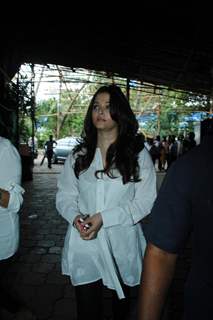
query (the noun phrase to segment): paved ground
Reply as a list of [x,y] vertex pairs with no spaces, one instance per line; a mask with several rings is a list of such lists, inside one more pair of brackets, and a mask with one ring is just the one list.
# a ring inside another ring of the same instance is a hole
[[[67,227],[67,223],[57,213],[55,206],[56,181],[62,167],[60,164],[54,165],[52,169],[48,169],[46,162],[40,167],[40,156],[35,162],[33,170],[33,180],[24,182],[23,184],[25,189],[24,204],[21,213],[21,236],[20,247],[16,261],[8,273],[6,281],[8,281],[14,292],[22,298],[29,307],[33,309],[39,320],[72,320],[76,319],[75,299],[73,287],[71,285],[68,277],[61,275],[60,260],[64,237]],[[183,284],[189,259],[188,253],[180,258],[180,263],[177,269],[177,275],[173,284],[171,290],[166,311],[165,319],[172,319],[176,320],[180,319],[182,310],[182,298]],[[110,295],[104,292],[105,319],[111,319]],[[132,291],[132,313],[130,320],[136,319],[136,305],[137,291]],[[162,179],[163,175],[159,174],[160,182]]]

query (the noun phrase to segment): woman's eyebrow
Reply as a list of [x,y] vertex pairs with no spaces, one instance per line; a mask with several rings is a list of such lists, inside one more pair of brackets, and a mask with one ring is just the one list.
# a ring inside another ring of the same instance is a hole
[[[102,104],[100,102],[96,101],[95,100],[93,105],[97,104],[95,105],[100,104]],[[106,102],[103,103],[105,104],[110,104],[110,101],[106,101]]]

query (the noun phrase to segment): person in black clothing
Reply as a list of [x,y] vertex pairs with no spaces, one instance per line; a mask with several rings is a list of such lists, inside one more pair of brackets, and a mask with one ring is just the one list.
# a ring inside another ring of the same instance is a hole
[[196,146],[195,133],[193,132],[189,132],[187,137],[183,140],[183,154],[187,152]]
[[160,318],[167,293],[173,277],[177,258],[184,248],[190,233],[192,236],[192,263],[185,288],[184,299],[184,319],[191,320],[196,320],[200,319],[213,320],[213,305],[212,301],[213,293],[213,243],[212,239],[213,221],[213,195],[212,191],[213,171],[213,132],[212,128],[208,135],[203,138],[200,145],[191,150],[174,162],[168,171],[150,215],[150,222],[147,227],[148,245],[145,254],[144,267],[142,275],[143,280],[140,289],[138,309],[138,320],[156,320]]
[[154,143],[154,142],[153,138],[147,138],[147,143],[149,147],[149,149],[148,149],[152,159],[154,166],[156,162],[156,161],[158,158],[158,149]]
[[47,156],[48,164],[48,168],[52,169],[50,168],[52,168],[52,163],[53,151],[54,145],[58,144],[57,143],[54,139],[53,141],[53,136],[51,135],[50,134],[49,139],[45,144],[45,155]]
[[195,135],[195,133],[193,132],[189,132],[188,136],[189,142],[189,150],[190,150],[196,146]]
[[175,135],[169,135],[168,141],[169,143],[169,150],[167,159],[168,167],[168,169],[175,160],[176,162],[177,156],[177,147],[178,147],[175,137]]

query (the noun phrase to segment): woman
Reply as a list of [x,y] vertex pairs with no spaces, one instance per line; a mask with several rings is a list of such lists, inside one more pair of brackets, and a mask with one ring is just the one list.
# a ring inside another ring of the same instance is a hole
[[142,259],[146,243],[143,234],[140,223],[141,219],[149,213],[156,196],[156,177],[154,168],[148,152],[144,147],[143,136],[137,133],[138,129],[138,124],[127,100],[120,88],[114,85],[102,86],[95,94],[90,103],[85,119],[82,139],[67,159],[63,171],[59,177],[56,204],[58,211],[69,223],[64,245],[62,261],[62,273],[70,276],[76,291],[76,295],[78,319],[101,319],[101,296],[102,284],[115,292],[113,301],[114,319],[124,319],[127,313],[128,299],[122,299],[128,296],[129,288],[139,284],[142,267]]

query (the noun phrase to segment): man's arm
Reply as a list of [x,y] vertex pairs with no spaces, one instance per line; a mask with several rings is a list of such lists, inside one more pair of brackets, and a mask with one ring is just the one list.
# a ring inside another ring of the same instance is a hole
[[0,206],[5,207],[3,208],[7,208],[9,203],[10,195],[10,193],[9,192],[5,190],[0,188]]
[[17,213],[19,210],[23,201],[23,196],[24,190],[21,186],[21,176],[22,172],[21,165],[21,159],[19,154],[16,148],[11,144],[9,140],[5,139],[2,139],[0,145],[0,156],[1,160],[0,177],[0,214],[4,214],[9,212],[12,213]]
[[176,254],[169,253],[149,243],[146,249],[143,269],[141,282],[139,294],[138,309],[138,320],[159,320],[161,315],[162,310],[170,284],[174,274],[177,256]]

